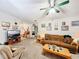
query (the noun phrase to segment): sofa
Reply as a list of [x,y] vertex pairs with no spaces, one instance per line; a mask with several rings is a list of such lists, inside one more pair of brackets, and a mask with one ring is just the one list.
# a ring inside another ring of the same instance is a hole
[[[21,57],[23,53],[23,52],[26,50],[22,47],[17,48],[15,51],[13,51],[15,49],[11,47],[6,45],[0,45],[0,59],[23,59]],[[13,49],[13,50],[12,50],[12,49]]]
[[[45,34],[45,37],[38,40],[39,39],[37,39],[39,42],[40,43],[43,45],[46,44],[52,44],[66,48],[68,48],[70,52],[76,54],[74,53],[78,53],[78,46],[77,45],[67,44],[69,43],[64,43],[64,35],[55,35],[49,34]],[[74,39],[72,38],[71,38],[72,40]]]

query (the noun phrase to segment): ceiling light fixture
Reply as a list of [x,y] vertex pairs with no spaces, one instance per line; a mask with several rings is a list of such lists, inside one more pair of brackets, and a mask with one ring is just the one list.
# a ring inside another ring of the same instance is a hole
[[[55,13],[56,12],[56,13],[59,13],[61,11],[54,7],[59,7],[65,5],[69,3],[69,0],[65,0],[64,2],[62,2],[56,5],[56,2],[57,0],[48,0],[49,6],[48,8],[41,8],[40,10],[45,10],[44,15],[48,15],[49,13],[52,13],[52,12]],[[52,1],[53,1],[53,6],[52,6]],[[46,10],[45,10],[46,9]]]

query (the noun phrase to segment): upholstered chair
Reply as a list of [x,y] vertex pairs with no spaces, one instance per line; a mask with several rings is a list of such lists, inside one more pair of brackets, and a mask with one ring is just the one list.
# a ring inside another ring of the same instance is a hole
[[0,48],[0,59],[21,59],[21,55],[22,55],[25,49],[26,48],[20,47],[21,48],[16,48],[16,50],[12,52],[12,49],[8,46],[4,46]]

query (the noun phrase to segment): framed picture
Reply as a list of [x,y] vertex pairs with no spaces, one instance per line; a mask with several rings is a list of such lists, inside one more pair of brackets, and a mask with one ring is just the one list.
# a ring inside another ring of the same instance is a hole
[[58,30],[58,24],[55,24],[54,26],[54,30]]
[[53,24],[49,23],[48,22],[47,31],[52,31],[52,25]]
[[79,21],[72,21],[71,24],[73,26],[79,26]]
[[10,23],[8,22],[2,22],[1,25],[3,27],[10,27]]
[[66,22],[62,22],[62,25],[66,25]]
[[41,24],[41,27],[44,28],[45,28],[45,24]]
[[58,30],[58,27],[55,27],[54,30]]
[[54,30],[58,30],[58,22],[56,22],[54,26]]
[[48,26],[51,26],[51,23],[48,23]]
[[61,26],[61,30],[64,31],[68,31],[69,30],[69,26],[65,25],[67,26]]

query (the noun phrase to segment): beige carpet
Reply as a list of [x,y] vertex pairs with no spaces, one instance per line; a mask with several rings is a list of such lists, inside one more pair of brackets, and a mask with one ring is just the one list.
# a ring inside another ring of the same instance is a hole
[[[27,51],[24,52],[21,58],[22,59],[63,59],[59,57],[54,55],[43,55],[42,52],[42,45],[38,43],[36,43],[35,39],[25,39],[23,40],[22,41],[22,42],[12,45],[15,46],[20,46],[25,47]],[[72,55],[72,59],[78,59],[79,58],[79,54],[75,55]]]

